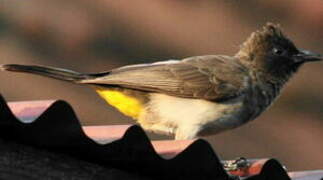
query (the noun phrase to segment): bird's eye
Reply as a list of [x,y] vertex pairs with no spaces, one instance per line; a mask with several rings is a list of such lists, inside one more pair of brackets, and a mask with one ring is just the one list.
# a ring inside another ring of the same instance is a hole
[[274,47],[272,50],[273,54],[276,55],[283,55],[284,54],[284,50],[280,48]]

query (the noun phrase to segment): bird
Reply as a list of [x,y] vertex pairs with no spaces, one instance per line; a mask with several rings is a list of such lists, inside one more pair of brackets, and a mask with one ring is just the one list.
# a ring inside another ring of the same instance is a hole
[[292,41],[284,34],[279,24],[266,23],[262,28],[252,33],[240,47],[237,53],[233,56],[221,55],[206,55],[190,57],[179,60],[169,60],[143,64],[128,65],[99,73],[81,73],[66,69],[35,65],[6,64],[1,66],[2,70],[31,73],[93,87],[98,94],[108,103],[125,115],[135,119],[143,129],[156,133],[175,136],[175,140],[187,140],[217,134],[240,126],[255,119],[271,105],[280,93],[283,87],[298,69],[307,62],[318,61],[322,59],[321,55],[302,49],[298,49]]

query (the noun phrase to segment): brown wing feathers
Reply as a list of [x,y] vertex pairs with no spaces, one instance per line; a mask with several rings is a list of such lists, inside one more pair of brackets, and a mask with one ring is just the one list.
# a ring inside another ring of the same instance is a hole
[[236,64],[230,69],[224,67],[228,65],[227,63],[236,63],[231,57],[217,56],[213,56],[195,57],[172,63],[164,63],[130,67],[129,65],[128,70],[124,67],[119,70],[118,69],[112,70],[108,76],[99,77],[94,79],[88,79],[81,81],[81,83],[98,84],[104,84],[117,85],[123,87],[141,90],[164,93],[167,94],[182,97],[207,99],[212,100],[221,99],[225,99],[239,95],[244,89],[244,81],[248,76],[243,66]]

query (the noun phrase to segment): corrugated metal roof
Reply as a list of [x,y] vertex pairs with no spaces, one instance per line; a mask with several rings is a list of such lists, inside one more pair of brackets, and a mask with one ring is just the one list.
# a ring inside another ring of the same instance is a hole
[[[223,163],[230,163],[227,161],[221,161],[207,141],[200,139],[189,141],[150,141],[143,130],[138,126],[123,125],[107,126],[86,126],[82,127],[72,108],[68,103],[59,100],[41,101],[12,102],[7,105],[4,99],[0,98],[0,139],[11,142],[14,142],[24,146],[30,146],[36,149],[46,150],[50,153],[58,153],[66,155],[79,161],[86,162],[103,169],[112,168],[131,175],[156,179],[190,179],[194,178],[205,179],[230,179],[232,178],[223,167]],[[261,159],[259,160],[248,160],[249,166],[229,171],[229,174],[244,177],[251,179],[318,179],[323,177],[323,171],[313,171],[295,172],[287,173],[277,160],[271,159]]]

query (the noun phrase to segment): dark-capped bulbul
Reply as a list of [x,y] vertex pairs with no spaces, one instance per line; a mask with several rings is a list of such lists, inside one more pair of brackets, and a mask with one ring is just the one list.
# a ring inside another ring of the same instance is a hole
[[191,57],[180,60],[170,60],[147,64],[131,65],[118,68],[103,72],[91,74],[80,73],[64,69],[42,66],[35,66],[11,64],[2,65],[3,70],[32,73],[58,79],[93,86],[99,95],[122,113],[135,119],[146,130],[170,135],[174,134],[176,139],[192,139],[198,136],[216,134],[239,126],[254,119],[270,106],[280,92],[283,86],[298,69],[304,63],[321,60],[322,56],[308,51],[299,49],[283,34],[279,25],[268,23],[260,30],[252,33],[250,37],[242,44],[240,49],[234,56],[218,55],[208,55]]

